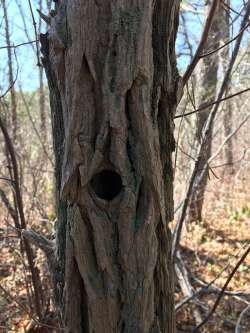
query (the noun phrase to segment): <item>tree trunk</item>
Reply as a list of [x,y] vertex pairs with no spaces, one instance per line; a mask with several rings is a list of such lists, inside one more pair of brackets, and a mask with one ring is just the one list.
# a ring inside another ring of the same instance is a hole
[[[229,136],[232,131],[232,122],[233,110],[232,101],[228,100],[226,104],[226,110],[224,113],[224,120],[223,118],[224,124],[224,136],[225,138]],[[233,175],[235,171],[233,163],[233,138],[228,141],[228,142],[225,146],[224,152],[225,156],[225,162],[228,166],[229,167],[224,169],[230,172],[228,173],[232,175]],[[229,96],[230,94],[230,89],[227,90]]]
[[[223,120],[224,130],[224,134],[225,138],[229,136],[232,130],[232,120],[233,110],[232,101],[229,99],[225,104],[224,118]],[[227,163],[229,168],[225,168],[231,175],[234,174],[233,157],[233,138],[225,145],[224,152],[226,165]],[[222,40],[224,43],[230,39],[230,31],[229,12],[228,14],[229,9],[225,10],[225,14],[221,18],[221,26]],[[225,47],[221,52],[220,61],[222,64],[223,71],[225,72],[227,68],[230,56],[230,51],[229,47]],[[229,8],[230,6],[230,0],[227,0],[226,3]],[[228,87],[227,91],[227,95],[230,95],[230,87]],[[230,81],[229,84],[230,85]]]
[[[211,154],[212,136],[210,134],[201,156],[199,156],[199,169],[195,180],[192,194],[190,200],[188,215],[188,219],[191,221],[198,221],[202,220],[202,213],[205,191],[208,179],[208,173],[209,171],[206,163]],[[201,67],[201,76],[200,83],[201,81],[199,96],[199,104],[198,108],[203,106],[204,103],[212,102],[216,99],[217,85],[217,76],[219,65],[219,55],[217,51],[213,54],[204,58]],[[221,23],[223,15],[225,17],[225,10],[222,3],[218,8],[213,20],[212,26],[208,38],[206,47],[204,53],[218,48],[222,39]],[[209,114],[213,107],[208,107],[205,112],[198,112],[197,117],[195,139],[198,145],[203,141],[202,133],[207,121]],[[208,12],[211,5],[211,1],[207,1],[207,10]],[[205,167],[207,171],[203,172]]]
[[181,90],[175,56],[175,41],[178,22],[179,1],[163,1],[123,0],[116,2],[110,0],[82,1],[64,1],[57,2],[57,13],[53,20],[48,34],[41,36],[43,60],[49,82],[56,167],[56,181],[58,204],[58,220],[56,228],[56,253],[53,277],[55,285],[55,295],[62,323],[67,332],[93,332],[97,333],[128,332],[158,332],[175,333],[173,266],[171,262],[171,234],[167,223],[173,219],[172,154],[174,148],[173,127],[173,117]]
[[[43,132],[43,142],[46,143],[47,139],[47,132],[46,119],[45,100],[44,82],[43,75],[44,77],[43,68],[41,67],[42,66],[38,67],[39,73],[39,98],[40,118],[40,129],[42,134]],[[40,15],[39,17],[39,20],[38,29],[40,35],[42,28],[42,20]],[[40,12],[43,12],[43,1],[41,0],[39,0],[39,8]]]
[[12,135],[13,141],[16,142],[17,136],[17,107],[16,94],[14,85],[15,81],[13,71],[13,60],[11,47],[10,34],[9,26],[8,13],[5,0],[1,0],[2,5],[3,7],[5,26],[5,36],[7,48],[8,62],[8,68],[9,86],[11,98],[11,119],[10,124],[11,122]]

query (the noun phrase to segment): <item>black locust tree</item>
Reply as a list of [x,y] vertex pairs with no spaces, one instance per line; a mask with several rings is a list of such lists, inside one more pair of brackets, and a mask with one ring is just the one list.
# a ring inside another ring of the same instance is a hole
[[40,246],[46,250],[54,283],[55,300],[58,307],[62,326],[68,332],[76,333],[89,332],[101,333],[124,332],[175,332],[173,266],[171,262],[171,234],[167,223],[173,219],[173,174],[171,156],[175,146],[173,134],[173,117],[182,89],[176,66],[175,42],[178,25],[179,0],[151,0],[81,0],[75,1],[57,0],[56,10],[51,13],[49,32],[41,37],[43,61],[49,83],[54,143],[58,218],[56,226],[56,247],[39,238]]

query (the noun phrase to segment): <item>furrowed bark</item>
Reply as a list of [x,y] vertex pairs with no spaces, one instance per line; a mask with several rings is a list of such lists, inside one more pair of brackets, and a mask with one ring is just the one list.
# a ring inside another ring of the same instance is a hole
[[[62,300],[57,303],[63,324],[67,332],[146,332],[175,333],[174,316],[174,298],[173,266],[171,262],[171,234],[167,224],[173,218],[172,171],[171,155],[174,148],[173,121],[176,105],[181,93],[181,86],[177,72],[174,47],[178,21],[179,2],[175,1],[97,1],[60,1],[57,5],[57,14],[52,20],[48,34],[41,37],[43,60],[49,83],[53,124],[54,147],[56,159],[56,184],[58,199],[57,249],[54,281],[58,288],[57,295],[63,295]],[[58,284],[56,271],[60,273],[60,283]]]

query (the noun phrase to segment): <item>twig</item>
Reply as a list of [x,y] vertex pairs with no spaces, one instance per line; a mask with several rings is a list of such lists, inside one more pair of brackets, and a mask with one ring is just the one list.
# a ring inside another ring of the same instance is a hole
[[37,11],[39,15],[41,18],[42,20],[43,18],[44,22],[48,24],[49,26],[51,23],[51,17],[48,16],[42,13],[41,10],[37,9]]
[[244,149],[244,150],[241,157],[240,158],[229,163],[223,163],[218,165],[214,165],[210,167],[213,169],[222,167],[229,166],[239,163],[243,160],[244,160],[244,156],[245,157],[247,152],[250,148],[248,148]]
[[221,151],[222,149],[225,145],[240,129],[249,119],[250,117],[250,113],[249,113],[238,126],[238,127],[233,130],[224,140],[215,153],[209,158],[207,160],[205,163],[203,168],[198,169],[199,171],[203,171],[202,172],[199,177],[200,177],[201,180],[203,176],[207,169],[208,168],[215,176],[213,169],[214,168],[210,166],[210,164],[218,155]]
[[[204,129],[204,137],[202,141],[198,150],[198,158],[195,164],[190,180],[182,208],[181,212],[180,217],[177,222],[173,237],[172,254],[172,259],[174,262],[179,245],[183,226],[190,199],[194,186],[199,168],[200,163],[200,159],[205,148],[209,137],[211,134],[212,129],[214,120],[219,108],[218,102],[213,108],[209,115],[207,122]],[[221,85],[218,96],[218,100],[221,100],[226,90],[231,73],[236,59],[238,54],[243,35],[243,31],[238,37],[234,48],[231,57],[229,64]],[[246,9],[244,17],[241,24],[241,28],[245,25],[249,18],[250,10],[250,0],[249,0]]]
[[33,128],[41,145],[44,152],[52,166],[54,166],[53,160],[51,158],[48,153],[44,143],[38,130],[32,117],[30,113],[29,107],[22,90],[21,87],[19,88],[22,99],[24,103],[25,109],[26,111]]
[[231,39],[226,42],[221,46],[213,50],[208,52],[201,55],[200,54],[200,58],[204,58],[209,56],[217,52],[225,47],[237,39],[241,33],[242,33],[249,27],[250,23],[249,21],[238,33],[238,34]]
[[0,100],[4,98],[8,93],[10,91],[11,91],[15,84],[17,80],[19,71],[19,66],[15,50],[14,48],[14,53],[17,65],[16,75],[14,80],[13,81],[4,93],[0,96]]
[[[18,164],[16,158],[15,150],[7,129],[0,115],[0,128],[3,134],[7,150],[10,156],[11,161],[13,169],[14,184],[13,185],[15,190],[16,202],[20,219],[20,225],[18,222],[17,228],[26,229],[26,221],[24,213],[23,203],[23,199],[21,193],[19,178]],[[34,261],[34,257],[32,249],[29,243],[25,238],[24,243],[26,252],[33,283],[35,298],[36,311],[40,319],[41,317],[41,308],[40,301],[42,296],[42,292],[40,290],[40,278],[38,274],[37,268],[35,266]]]
[[[178,252],[177,255],[178,260],[175,264],[175,271],[178,278],[178,281],[182,291],[183,295],[189,297],[189,298],[193,298],[194,294],[194,290],[189,280],[188,272],[182,259],[181,256],[180,252]],[[199,310],[200,309],[194,309],[194,315],[196,323],[197,324],[198,324],[203,321],[202,320],[201,314]]]
[[250,252],[250,245],[243,255],[234,268],[227,279],[223,287],[212,308],[209,313],[206,317],[192,332],[193,333],[195,333],[199,331],[201,327],[205,325],[216,310],[220,302],[221,298],[222,298],[227,287],[230,282],[234,276],[237,271],[239,267],[245,259]]
[[[199,279],[200,278],[193,277],[194,280],[198,283],[204,288],[208,290],[208,292],[215,293],[220,293],[222,289],[213,283],[215,282],[213,281],[208,284]],[[243,302],[248,305],[249,304],[250,304],[245,298],[242,298],[242,296],[249,296],[250,294],[242,291],[235,291],[225,290],[224,293],[226,295],[231,296],[238,300],[239,301]]]
[[235,329],[235,333],[240,333],[240,325],[243,317],[246,313],[249,309],[250,311],[250,304],[248,304],[248,306],[244,308],[239,317],[237,321]]
[[216,158],[226,143],[238,132],[243,125],[247,122],[250,117],[250,112],[237,127],[230,133],[229,134],[223,141],[214,154],[208,159],[207,163],[211,163],[212,160]]
[[239,16],[242,16],[242,13],[237,11],[226,3],[225,1],[221,0],[223,4],[225,7]]
[[33,40],[35,41],[31,41],[18,44],[14,45],[14,44],[10,46],[2,46],[1,45],[0,50],[4,49],[13,48],[15,49],[21,46],[32,44],[37,42],[37,40]]
[[0,188],[0,196],[6,208],[9,212],[13,220],[15,220],[17,218],[16,213],[9,200],[4,191]]
[[57,327],[43,323],[38,320],[33,316],[32,315],[28,309],[26,309],[26,307],[15,298],[0,284],[0,288],[4,293],[7,297],[6,298],[8,301],[8,297],[12,302],[15,302],[21,309],[24,313],[28,314],[29,317],[38,325],[49,328],[54,329],[58,329],[58,327]]
[[45,237],[31,230],[24,229],[21,233],[22,237],[23,237],[29,240],[41,249],[47,256],[51,256],[54,252],[54,242],[49,240]]
[[213,0],[209,13],[207,17],[205,25],[200,42],[198,46],[194,56],[185,73],[183,77],[183,86],[186,85],[186,84],[200,59],[200,56],[206,44],[210,29],[212,25],[214,16],[218,6],[219,0]]
[[39,44],[37,31],[35,18],[34,17],[33,9],[32,8],[31,2],[32,1],[28,0],[30,11],[32,19],[34,29],[35,33],[36,48],[37,54],[37,66],[41,66],[39,55]]
[[250,91],[250,88],[247,88],[243,90],[230,95],[220,99],[213,102],[204,104],[204,105],[197,109],[192,111],[175,116],[174,119],[175,119],[191,115],[198,112],[205,111],[205,109],[216,104],[218,104],[222,102],[232,98],[239,95],[247,92]]

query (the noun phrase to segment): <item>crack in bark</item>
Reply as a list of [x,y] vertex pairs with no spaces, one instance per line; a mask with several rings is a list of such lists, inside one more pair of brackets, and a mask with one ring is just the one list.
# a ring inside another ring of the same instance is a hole
[[[153,7],[153,1],[122,1],[118,3],[107,1],[96,4],[91,1],[69,2],[62,0],[52,21],[49,36],[49,64],[54,72],[57,97],[61,103],[65,132],[64,162],[60,166],[60,190],[65,201],[73,203],[67,207],[67,239],[65,247],[59,250],[66,255],[63,307],[62,315],[67,332],[82,333],[88,332],[159,333],[174,333],[173,312],[173,274],[170,259],[171,242],[166,224],[172,217],[172,176],[171,162],[173,126],[173,115],[176,105],[174,101],[176,82],[176,63],[174,57],[174,44],[178,1],[157,1]],[[91,188],[90,179],[101,170],[112,170],[121,176],[123,189],[113,200],[101,200]],[[165,197],[165,191],[171,194]]]

